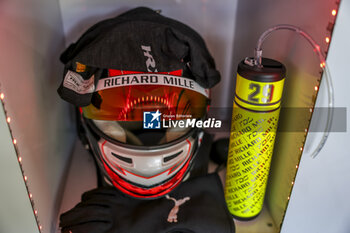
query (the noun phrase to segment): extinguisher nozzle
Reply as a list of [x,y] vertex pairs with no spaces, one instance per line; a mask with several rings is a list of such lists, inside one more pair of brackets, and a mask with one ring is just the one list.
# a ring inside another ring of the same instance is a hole
[[254,61],[255,65],[259,67],[260,68],[262,68],[262,49],[256,48],[255,47],[254,54]]

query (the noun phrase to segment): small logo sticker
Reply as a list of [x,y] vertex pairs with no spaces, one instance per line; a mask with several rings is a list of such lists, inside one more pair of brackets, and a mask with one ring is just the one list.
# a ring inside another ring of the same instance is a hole
[[179,211],[179,207],[187,201],[191,200],[190,199],[190,197],[186,197],[182,199],[176,200],[176,199],[171,197],[168,195],[166,195],[166,198],[173,201],[174,202],[174,206],[170,211],[168,216],[167,221],[171,223],[172,222],[178,222],[177,218],[179,217],[177,215]]
[[161,114],[158,109],[157,111],[149,112],[143,112],[143,128],[146,129],[160,129],[161,126],[160,119]]
[[68,70],[68,72],[67,72],[63,82],[63,86],[76,92],[79,94],[83,94],[90,93],[94,92],[95,88],[94,81],[94,75],[89,79],[88,80],[84,80],[82,76],[79,74],[75,72]]
[[76,62],[76,72],[85,72],[86,70],[86,65],[82,64],[83,63]]
[[147,58],[146,63],[147,71],[150,72],[158,72],[158,70],[156,68],[156,63],[151,53],[151,47],[149,46],[141,45],[141,47],[144,53],[144,56]]

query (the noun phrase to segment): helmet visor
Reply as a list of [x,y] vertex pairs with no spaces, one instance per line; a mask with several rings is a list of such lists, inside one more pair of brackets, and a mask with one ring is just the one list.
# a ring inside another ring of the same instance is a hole
[[203,88],[193,80],[186,78],[177,76],[162,74],[145,73],[143,74],[134,74],[120,75],[99,80],[96,89],[92,97],[91,104],[82,108],[84,117],[96,120],[121,121],[143,121],[144,112],[160,111],[162,119],[167,120],[167,119],[176,120],[188,118],[201,118],[205,115],[209,101],[209,94],[208,90]]

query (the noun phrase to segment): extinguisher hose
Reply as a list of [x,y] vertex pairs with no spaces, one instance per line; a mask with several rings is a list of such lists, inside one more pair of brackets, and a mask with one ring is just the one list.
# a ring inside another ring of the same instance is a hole
[[254,64],[258,66],[258,67],[262,67],[261,60],[262,62],[262,45],[265,40],[273,31],[280,30],[288,30],[293,31],[297,33],[306,39],[311,45],[313,47],[316,54],[319,58],[321,68],[323,69],[327,85],[328,97],[328,110],[327,119],[324,132],[322,138],[315,149],[311,154],[311,157],[314,158],[319,154],[326,142],[328,138],[330,131],[333,119],[334,109],[334,91],[333,87],[332,80],[328,66],[325,60],[325,57],[322,52],[319,45],[315,41],[312,37],[298,27],[291,25],[283,24],[279,24],[281,25],[276,25],[266,30],[260,37],[256,45],[254,57]]

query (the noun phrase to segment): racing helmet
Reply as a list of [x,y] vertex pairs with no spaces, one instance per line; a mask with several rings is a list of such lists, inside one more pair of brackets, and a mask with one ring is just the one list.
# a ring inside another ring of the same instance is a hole
[[195,121],[204,119],[209,103],[209,91],[190,79],[182,76],[181,71],[162,73],[146,73],[109,70],[108,76],[100,79],[92,96],[91,104],[81,108],[80,117],[81,123],[84,128],[88,142],[106,182],[113,185],[124,193],[137,198],[155,198],[167,194],[180,184],[189,174],[201,142],[202,130],[195,127]]

